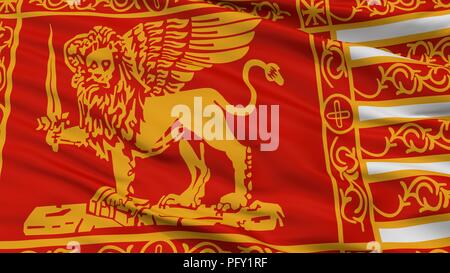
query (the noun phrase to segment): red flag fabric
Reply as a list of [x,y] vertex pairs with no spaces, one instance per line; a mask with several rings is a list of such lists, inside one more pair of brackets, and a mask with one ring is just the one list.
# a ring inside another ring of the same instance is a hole
[[449,129],[450,46],[450,2],[441,0],[425,1],[356,0],[352,1],[298,0],[294,1],[114,0],[19,0],[0,2],[0,103],[1,107],[0,250],[4,252],[320,252],[447,252],[450,248]]

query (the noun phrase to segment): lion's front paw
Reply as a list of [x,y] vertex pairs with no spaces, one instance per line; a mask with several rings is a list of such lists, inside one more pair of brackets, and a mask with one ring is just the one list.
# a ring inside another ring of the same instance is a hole
[[110,206],[117,207],[123,207],[128,200],[129,198],[126,196],[119,194],[116,192],[114,192],[106,197],[104,200],[105,203]]
[[192,197],[187,194],[179,194],[181,195],[173,194],[169,194],[167,195],[162,197],[158,204],[159,208],[164,208],[167,206],[173,206],[192,207],[196,207],[196,204],[193,197]]
[[138,211],[144,208],[149,208],[149,200],[128,196],[130,195],[119,194],[116,189],[109,187],[105,186],[100,188],[96,193],[91,199],[89,206],[89,212],[93,214],[99,216],[108,217],[112,218],[115,214],[115,210],[117,209],[123,212],[130,213],[133,215]]
[[90,201],[89,208],[89,212],[97,216],[110,217],[114,216],[114,210],[112,209],[117,207],[122,206],[126,203],[128,197],[117,194],[116,189],[106,186],[104,186],[97,190],[97,191]]
[[225,211],[230,209],[235,210],[237,210],[241,208],[246,206],[248,201],[244,194],[233,192],[234,193],[229,193],[221,197],[220,201],[217,207],[218,210]]
[[147,199],[143,199],[129,196],[129,195],[125,196],[116,192],[114,192],[114,193],[106,197],[104,201],[108,206],[114,207],[124,212],[128,212],[132,214],[133,215],[135,215],[137,211],[141,210],[141,209],[149,207],[149,202]]

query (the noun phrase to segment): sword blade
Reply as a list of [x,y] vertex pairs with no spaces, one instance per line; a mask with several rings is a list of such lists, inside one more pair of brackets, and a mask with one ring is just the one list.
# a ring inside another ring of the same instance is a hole
[[61,118],[62,114],[61,105],[60,100],[58,95],[56,77],[56,61],[55,54],[53,46],[53,32],[50,24],[50,32],[48,42],[49,55],[48,59],[47,68],[47,72],[45,85],[47,98],[47,116],[50,120],[53,123],[57,121],[57,118]]

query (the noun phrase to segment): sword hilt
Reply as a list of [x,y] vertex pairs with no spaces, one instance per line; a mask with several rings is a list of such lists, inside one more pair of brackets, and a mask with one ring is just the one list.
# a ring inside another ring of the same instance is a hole
[[46,131],[47,133],[46,140],[47,144],[51,146],[53,151],[56,152],[58,151],[58,147],[61,141],[60,136],[66,125],[70,124],[68,117],[68,113],[63,113],[62,115],[49,117],[50,116],[45,116],[37,119],[38,126],[35,130],[42,131]]

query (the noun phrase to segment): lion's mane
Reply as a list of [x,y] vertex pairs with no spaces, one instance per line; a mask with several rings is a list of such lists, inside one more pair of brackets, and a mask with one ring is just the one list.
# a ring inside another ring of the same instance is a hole
[[[139,131],[140,123],[143,118],[143,104],[145,97],[145,89],[133,75],[133,65],[128,53],[122,43],[121,37],[108,27],[96,27],[88,33],[79,35],[66,43],[64,52],[67,66],[74,72],[71,84],[77,91],[78,106],[80,115],[80,126],[88,132],[90,143],[95,147],[98,156],[108,159],[108,155],[105,148],[105,143],[113,146],[120,141],[124,143],[134,143],[136,135]],[[108,86],[91,80],[87,81],[90,77],[85,58],[91,53],[99,48],[109,48],[112,52],[115,70]]]

